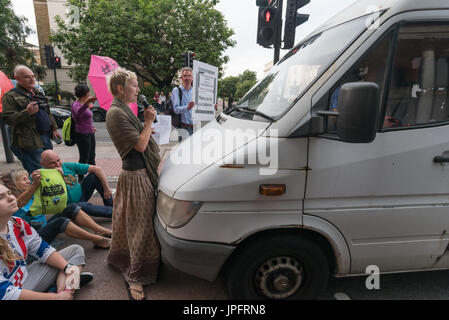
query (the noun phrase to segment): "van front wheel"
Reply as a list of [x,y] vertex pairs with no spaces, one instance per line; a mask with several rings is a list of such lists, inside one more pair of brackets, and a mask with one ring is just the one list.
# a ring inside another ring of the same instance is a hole
[[263,241],[258,241],[242,249],[233,260],[227,274],[227,286],[230,296],[234,299],[315,299],[325,290],[329,276],[329,264],[325,254],[321,248],[313,242],[307,239],[289,235],[285,236],[271,237]]

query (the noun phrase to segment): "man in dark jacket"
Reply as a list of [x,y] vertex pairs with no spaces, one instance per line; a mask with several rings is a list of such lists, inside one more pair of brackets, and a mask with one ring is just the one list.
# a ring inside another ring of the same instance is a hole
[[17,81],[17,86],[5,94],[2,99],[3,110],[2,117],[3,121],[12,127],[12,140],[11,149],[13,152],[22,163],[23,167],[31,174],[35,170],[40,169],[41,152],[45,149],[52,149],[52,145],[50,139],[52,136],[61,139],[60,135],[57,131],[57,125],[50,112],[48,105],[43,105],[39,106],[38,102],[33,99],[36,95],[35,89],[35,80],[33,72],[25,66],[17,66],[14,71],[14,77]]

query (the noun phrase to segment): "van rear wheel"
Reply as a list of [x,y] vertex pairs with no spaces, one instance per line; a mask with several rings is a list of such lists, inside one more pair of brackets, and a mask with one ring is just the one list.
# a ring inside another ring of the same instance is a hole
[[227,286],[230,296],[234,299],[315,299],[324,291],[330,274],[329,263],[323,250],[315,243],[307,239],[290,235],[285,236],[271,237],[263,241],[257,241],[243,248],[233,260],[227,274]]

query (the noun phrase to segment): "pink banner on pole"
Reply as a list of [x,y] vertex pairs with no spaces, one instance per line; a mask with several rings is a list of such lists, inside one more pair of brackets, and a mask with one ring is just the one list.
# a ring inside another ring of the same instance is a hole
[[14,86],[8,77],[1,71],[0,72],[0,114],[2,111],[2,105],[1,101],[3,97],[4,94],[14,87]]
[[[107,85],[106,79],[107,75],[119,67],[118,63],[112,59],[108,57],[101,56],[91,55],[90,70],[89,68],[88,78],[91,84],[97,98],[100,107],[106,110],[110,108],[113,97],[109,91]],[[137,117],[137,103],[134,103],[129,106],[134,113]]]

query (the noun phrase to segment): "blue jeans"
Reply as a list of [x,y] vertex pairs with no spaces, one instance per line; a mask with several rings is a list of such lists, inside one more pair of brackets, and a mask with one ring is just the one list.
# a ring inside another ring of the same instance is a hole
[[48,243],[51,243],[56,237],[60,233],[64,233],[70,221],[75,221],[76,217],[81,209],[79,205],[73,204],[69,204],[63,211],[62,213],[53,215],[47,222],[45,225],[37,229],[38,234]]
[[43,149],[30,150],[26,149],[19,148],[15,146],[11,145],[11,150],[17,158],[21,161],[24,168],[29,174],[36,170],[41,169],[40,160],[41,162],[41,154],[43,151]]
[[108,199],[104,199],[104,191],[103,186],[99,179],[98,178],[94,173],[91,173],[87,175],[85,179],[81,182],[82,194],[81,198],[79,202],[88,202],[89,200],[92,196],[95,190],[100,194],[103,200],[104,205],[112,207],[113,206],[113,202],[112,197]]
[[77,205],[80,206],[83,211],[90,216],[105,218],[112,218],[113,207],[111,206],[107,206],[95,205],[91,203],[87,202],[78,202]]
[[53,146],[50,138],[49,135],[42,135],[40,136],[42,141],[44,145],[44,151],[47,150],[53,150]]

